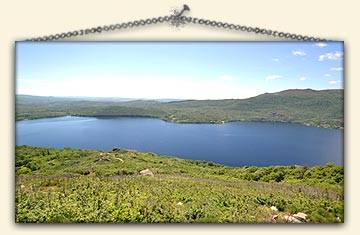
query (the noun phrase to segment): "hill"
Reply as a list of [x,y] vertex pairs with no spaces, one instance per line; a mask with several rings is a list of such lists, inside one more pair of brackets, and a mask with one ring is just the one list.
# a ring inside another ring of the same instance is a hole
[[343,128],[344,110],[344,94],[343,90],[316,90],[306,89],[304,90],[296,89],[272,93],[266,93],[258,96],[245,99],[203,100],[190,100],[162,102],[154,100],[135,100],[120,102],[110,102],[87,100],[82,100],[51,97],[40,97],[17,95],[16,100],[16,120],[33,119],[37,118],[63,116],[67,115],[105,117],[103,116],[137,116],[161,118],[163,120],[182,123],[221,123],[235,121],[260,121],[283,122],[292,122],[321,127],[339,128]]
[[[286,215],[302,212],[308,214],[307,223],[325,223],[342,222],[344,214],[343,201],[343,168],[332,164],[314,167],[292,166],[254,167],[228,167],[210,162],[186,160],[170,157],[122,149],[115,149],[110,152],[74,149],[57,149],[20,146],[16,148],[16,222],[27,223],[77,223],[82,222],[105,223],[160,223],[164,222],[183,223],[203,222],[214,223],[286,223]],[[151,176],[143,176],[139,173],[147,168]],[[278,211],[272,210],[273,205]]]

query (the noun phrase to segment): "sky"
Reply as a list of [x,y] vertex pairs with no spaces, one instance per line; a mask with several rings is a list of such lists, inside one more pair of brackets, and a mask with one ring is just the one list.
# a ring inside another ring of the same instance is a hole
[[100,97],[114,97],[148,99],[223,99],[252,97],[267,92],[275,92],[288,89],[313,89],[318,90],[343,88],[343,44],[338,42],[189,42],[16,42],[16,94],[22,94],[44,96],[77,96]]

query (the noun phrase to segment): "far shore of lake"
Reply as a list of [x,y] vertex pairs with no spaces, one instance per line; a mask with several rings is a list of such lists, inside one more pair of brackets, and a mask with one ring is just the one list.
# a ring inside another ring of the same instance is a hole
[[338,129],[343,131],[344,127],[335,128],[327,125],[314,125],[310,123],[304,123],[296,121],[281,121],[259,120],[234,120],[212,121],[207,122],[203,121],[189,121],[168,119],[155,116],[147,115],[61,115],[57,116],[49,116],[37,117],[25,119],[16,119],[16,122],[19,121],[33,120],[50,118],[69,117],[82,117],[105,118],[119,118],[123,117],[132,118],[152,118],[161,120],[167,122],[181,124],[223,124],[235,122],[248,122],[246,123],[253,122],[275,123],[294,124],[300,124],[300,125],[313,127],[331,129]]

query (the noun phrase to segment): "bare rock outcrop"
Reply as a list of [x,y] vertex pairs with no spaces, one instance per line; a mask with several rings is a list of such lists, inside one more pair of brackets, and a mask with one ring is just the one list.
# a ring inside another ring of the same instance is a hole
[[143,170],[139,172],[141,176],[149,176],[153,177],[154,175],[154,173],[148,169],[144,169],[146,170]]
[[307,222],[307,214],[300,212],[298,213],[293,215],[293,217],[294,217],[303,222]]
[[286,222],[295,223],[303,223],[307,222],[307,214],[300,212],[299,213],[291,215],[286,216],[284,217],[286,221]]

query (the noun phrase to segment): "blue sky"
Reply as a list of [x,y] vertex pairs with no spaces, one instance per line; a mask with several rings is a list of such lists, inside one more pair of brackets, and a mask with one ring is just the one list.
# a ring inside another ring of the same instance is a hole
[[343,44],[339,42],[313,43],[297,42],[154,42],[50,42],[45,43],[33,42],[17,42],[16,47],[16,94],[24,94],[46,96],[81,96],[104,97],[142,98],[155,99],[166,98],[189,99],[210,99],[245,98],[268,92],[273,92],[289,89],[337,89],[343,87]]

